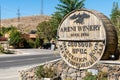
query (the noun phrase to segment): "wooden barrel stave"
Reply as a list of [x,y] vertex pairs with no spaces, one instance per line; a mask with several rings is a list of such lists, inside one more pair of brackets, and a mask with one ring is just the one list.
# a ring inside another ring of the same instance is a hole
[[106,31],[106,48],[104,53],[101,59],[104,60],[109,59],[110,55],[115,54],[115,53],[117,49],[118,41],[117,33],[114,26],[113,26],[111,22],[106,16],[101,13],[98,12],[94,10],[91,10],[91,12],[97,16],[98,17],[100,17],[98,18],[102,20],[105,27],[104,27]]

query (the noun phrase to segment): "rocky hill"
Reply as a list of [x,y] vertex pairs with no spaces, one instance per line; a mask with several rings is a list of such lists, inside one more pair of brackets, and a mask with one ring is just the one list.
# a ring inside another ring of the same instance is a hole
[[23,32],[27,33],[26,32],[28,33],[29,32],[32,30],[36,30],[36,26],[40,23],[44,21],[48,21],[50,18],[50,16],[41,15],[38,15],[34,16],[30,16],[20,17],[19,19],[17,18],[8,19],[2,20],[2,26],[7,27],[13,26],[16,27]]

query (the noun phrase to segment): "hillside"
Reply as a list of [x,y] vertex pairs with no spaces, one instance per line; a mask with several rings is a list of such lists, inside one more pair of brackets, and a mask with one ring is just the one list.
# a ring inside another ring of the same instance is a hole
[[21,30],[21,31],[26,33],[27,31],[27,33],[31,31],[32,30],[36,30],[36,25],[37,27],[38,23],[40,23],[44,21],[48,21],[50,18],[50,16],[46,16],[42,15],[43,16],[37,15],[35,16],[30,16],[20,17],[20,21],[18,21],[18,18],[15,18],[2,20],[2,26],[6,27],[13,26],[14,26]]

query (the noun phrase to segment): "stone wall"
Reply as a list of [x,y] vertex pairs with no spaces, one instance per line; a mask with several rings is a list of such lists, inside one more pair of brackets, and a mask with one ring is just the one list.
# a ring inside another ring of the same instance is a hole
[[[120,65],[116,63],[117,64],[113,63],[114,64],[108,63],[110,64],[106,63],[100,63],[100,62],[95,65],[91,68],[86,70],[80,70],[69,67],[63,60],[59,60],[57,61],[45,64],[43,65],[46,66],[57,69],[57,76],[61,78],[60,80],[67,80],[65,79],[70,78],[70,80],[84,80],[82,79],[86,76],[86,72],[91,71],[92,71],[93,74],[96,74],[101,71],[107,73],[107,76],[108,80],[120,80]],[[35,74],[38,67],[37,65],[36,67],[26,70],[19,71],[20,79],[21,80],[39,80]],[[55,80],[59,80],[57,79],[52,79]]]

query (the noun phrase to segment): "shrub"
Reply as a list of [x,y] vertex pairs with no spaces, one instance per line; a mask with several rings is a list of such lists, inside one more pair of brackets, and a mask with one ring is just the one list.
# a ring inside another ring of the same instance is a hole
[[34,47],[36,48],[40,47],[40,39],[38,38],[37,37],[34,43]]
[[14,54],[14,51],[4,49],[0,43],[0,52],[4,54]]
[[65,78],[65,80],[74,80],[70,77],[66,77],[68,78]]
[[92,75],[92,73],[90,72],[86,72],[86,76],[82,79],[85,80],[108,80],[107,77],[107,73],[101,71],[101,72],[98,73],[98,75]]
[[97,75],[92,75],[92,73],[90,72],[86,72],[86,76],[82,79],[85,80],[97,80]]
[[42,64],[40,67],[39,65],[38,71],[37,69],[36,74],[39,79],[44,78],[52,78],[56,76],[57,74],[56,73],[56,69],[49,67],[44,67]]
[[98,80],[108,80],[107,77],[108,77],[106,72],[99,72],[98,75]]
[[2,52],[3,54],[4,50],[4,49],[0,43],[0,52]]
[[30,40],[26,43],[28,43],[29,48],[34,48],[34,41],[32,40]]
[[14,51],[8,50],[4,50],[3,53],[6,54],[14,54]]

